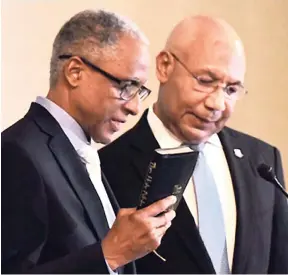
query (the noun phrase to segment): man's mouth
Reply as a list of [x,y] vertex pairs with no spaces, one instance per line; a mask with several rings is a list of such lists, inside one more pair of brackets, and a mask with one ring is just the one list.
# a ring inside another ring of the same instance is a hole
[[123,119],[112,119],[111,122],[112,130],[115,132],[119,131],[122,125],[123,124],[127,121]]
[[197,119],[206,124],[209,124],[214,123],[218,120],[216,119],[204,118],[199,116],[194,113],[192,113]]

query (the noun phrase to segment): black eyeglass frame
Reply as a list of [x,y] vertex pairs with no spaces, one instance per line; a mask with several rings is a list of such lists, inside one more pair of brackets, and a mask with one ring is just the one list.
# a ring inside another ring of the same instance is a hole
[[[138,92],[139,96],[139,97],[142,102],[145,99],[150,95],[151,91],[151,90],[146,87],[139,82],[135,80],[124,79],[120,79],[105,71],[99,67],[92,63],[84,57],[75,55],[80,58],[81,61],[86,65],[95,71],[99,73],[111,81],[115,82],[119,87],[120,93],[120,98],[126,101],[128,101],[135,97]],[[65,54],[57,56],[60,59],[68,59],[74,56],[74,55],[70,54]],[[135,91],[134,89],[133,92],[128,93],[127,87],[135,87]],[[124,95],[129,94],[126,96]]]

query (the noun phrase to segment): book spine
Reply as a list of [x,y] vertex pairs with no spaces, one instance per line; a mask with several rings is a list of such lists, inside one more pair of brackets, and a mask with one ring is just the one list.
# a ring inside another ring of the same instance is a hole
[[151,186],[151,185],[153,178],[153,173],[155,170],[157,166],[157,164],[155,161],[151,161],[149,164],[147,171],[147,172],[143,186],[141,191],[140,198],[139,207],[137,208],[142,208],[146,205],[148,197],[149,189]]

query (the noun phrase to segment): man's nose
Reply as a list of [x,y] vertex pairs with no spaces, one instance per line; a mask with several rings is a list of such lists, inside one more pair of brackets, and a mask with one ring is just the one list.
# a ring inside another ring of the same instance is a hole
[[141,102],[140,97],[139,99],[139,95],[138,92],[135,96],[126,102],[125,103],[124,105],[126,110],[128,110],[129,114],[134,115],[134,116],[138,114],[140,110]]
[[218,85],[213,92],[208,95],[206,99],[206,106],[211,109],[217,111],[224,111],[226,107],[225,104],[225,87],[221,85]]

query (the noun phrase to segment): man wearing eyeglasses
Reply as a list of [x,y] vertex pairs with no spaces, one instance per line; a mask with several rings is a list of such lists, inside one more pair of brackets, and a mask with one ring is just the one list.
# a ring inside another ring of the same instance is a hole
[[237,103],[247,92],[244,86],[244,76],[246,68],[244,49],[240,39],[231,26],[221,20],[203,16],[187,17],[177,25],[170,34],[165,47],[156,57],[156,73],[160,84],[158,98],[155,104],[146,111],[136,126],[99,152],[102,167],[121,206],[130,207],[137,205],[140,192],[152,153],[157,148],[170,148],[179,146],[184,143],[199,148],[199,158],[193,176],[188,184],[183,197],[176,211],[176,217],[157,251],[167,262],[162,261],[152,253],[136,262],[137,271],[144,274],[225,273],[288,273],[288,211],[285,197],[270,183],[261,178],[257,172],[257,167],[263,162],[273,167],[280,181],[284,183],[280,154],[276,148],[255,138],[239,132],[225,126]]
[[107,143],[126,121],[129,115],[137,115],[141,103],[151,92],[144,85],[147,79],[149,59],[147,39],[133,23],[113,13],[101,11],[81,11],[65,23],[55,38],[50,66],[50,89],[46,98],[38,97],[24,117],[2,133],[2,273],[95,273],[105,274],[135,273],[135,267],[132,261],[156,249],[175,215],[174,211],[164,211],[176,201],[173,196],[164,199],[142,210],[128,209],[120,209],[113,194],[101,170],[97,150],[92,148],[90,143],[92,138],[95,142]]

